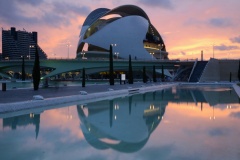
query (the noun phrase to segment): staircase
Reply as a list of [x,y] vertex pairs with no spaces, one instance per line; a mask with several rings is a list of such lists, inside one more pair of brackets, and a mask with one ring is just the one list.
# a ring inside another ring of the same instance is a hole
[[195,67],[194,68],[194,69],[189,79],[189,82],[199,82],[199,80],[207,63],[209,62],[207,61],[198,61]]

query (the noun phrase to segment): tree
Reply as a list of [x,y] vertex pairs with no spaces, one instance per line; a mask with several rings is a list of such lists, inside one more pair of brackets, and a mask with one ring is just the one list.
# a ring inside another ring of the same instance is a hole
[[113,100],[110,100],[109,103],[109,114],[110,122],[109,120],[110,124],[110,129],[112,127],[113,123],[113,113],[114,107]]
[[131,55],[129,55],[129,63],[128,76],[128,80],[129,84],[133,84],[133,73],[132,68]]
[[240,61],[239,59],[239,64],[238,75],[238,79],[240,82]]
[[82,87],[85,87],[85,68],[83,68],[82,73]]
[[231,83],[232,79],[232,73],[230,71],[230,78],[229,80]]
[[22,56],[22,81],[25,81],[25,74],[26,76],[25,69],[25,65],[24,56]]
[[38,48],[36,45],[35,50],[35,58],[32,74],[33,80],[34,90],[38,90],[40,81],[40,64],[39,59]]
[[162,72],[161,77],[163,83],[165,81],[164,68],[162,64]]
[[113,65],[113,58],[112,45],[110,45],[109,61],[109,81],[110,85],[114,85],[114,80]]
[[146,67],[144,65],[143,68],[143,83],[146,83],[147,81],[146,71]]
[[156,78],[156,74],[155,65],[153,65],[153,82],[157,82]]

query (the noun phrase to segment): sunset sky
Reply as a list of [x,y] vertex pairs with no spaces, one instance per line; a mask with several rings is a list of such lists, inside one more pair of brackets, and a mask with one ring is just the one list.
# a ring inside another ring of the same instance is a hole
[[[43,50],[47,53],[49,58],[67,58],[68,52],[67,43],[71,43],[70,52],[70,57],[75,59],[77,45],[82,24],[89,13],[98,8],[107,8],[112,9],[121,5],[131,4],[136,5],[143,9],[147,14],[153,24],[161,35],[165,43],[170,59],[193,59],[200,58],[201,49],[204,53],[204,59],[207,60],[213,56],[213,45],[214,47],[214,57],[220,59],[236,59],[240,58],[240,0],[150,0],[64,0],[0,0],[0,25],[5,31],[15,26],[17,30],[23,30],[23,27],[27,32],[37,31],[39,44]],[[0,40],[0,49],[3,43]],[[3,52],[1,48],[0,53]]]

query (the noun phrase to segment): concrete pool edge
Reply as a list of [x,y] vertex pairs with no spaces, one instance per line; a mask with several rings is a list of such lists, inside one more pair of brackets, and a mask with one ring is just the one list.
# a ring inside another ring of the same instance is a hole
[[132,89],[130,87],[129,89],[115,90],[104,92],[93,93],[85,95],[77,95],[67,96],[61,97],[49,98],[42,100],[34,100],[19,102],[0,104],[0,116],[6,113],[10,113],[18,111],[27,110],[33,110],[37,109],[44,110],[54,108],[53,106],[57,106],[59,105],[61,107],[69,105],[67,104],[72,104],[77,102],[80,104],[88,103],[103,100],[111,99],[123,96],[126,96],[130,94],[130,90],[136,90],[138,94],[139,93],[149,92],[157,90],[160,90],[172,87],[178,85],[178,83],[168,83],[170,84],[165,84],[146,86],[142,85],[141,87]]

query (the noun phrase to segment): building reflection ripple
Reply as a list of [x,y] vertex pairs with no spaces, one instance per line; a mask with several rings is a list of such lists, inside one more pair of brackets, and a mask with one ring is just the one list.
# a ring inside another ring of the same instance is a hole
[[34,125],[35,127],[35,138],[37,139],[39,133],[40,127],[40,113],[36,114],[32,113],[24,115],[23,115],[12,117],[7,118],[3,118],[3,128],[8,127],[9,127],[13,130],[16,130],[19,125],[19,127],[21,126]]
[[103,101],[85,106],[86,105],[78,105],[77,108],[78,113],[81,123],[81,128],[85,138],[88,143],[94,147],[98,149],[106,149],[111,148],[118,151],[123,152],[135,152],[141,149],[147,142],[151,134],[160,123],[164,114],[167,103],[161,103],[160,97],[152,96],[156,94],[154,91],[153,93],[146,93],[141,96],[137,95],[130,96],[107,101]]

